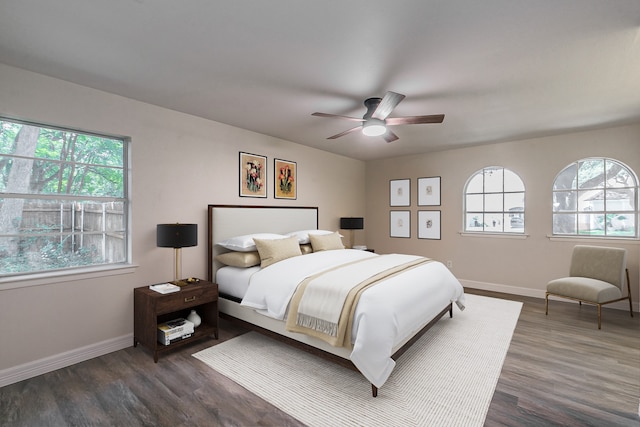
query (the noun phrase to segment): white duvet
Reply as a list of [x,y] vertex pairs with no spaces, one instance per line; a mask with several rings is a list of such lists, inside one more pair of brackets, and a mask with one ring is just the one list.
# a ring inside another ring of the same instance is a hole
[[[350,359],[363,375],[376,387],[381,387],[387,380],[396,364],[391,357],[395,347],[412,336],[424,325],[433,318],[450,302],[456,302],[459,308],[464,308],[464,294],[462,285],[443,264],[435,261],[406,271],[364,291],[355,312],[352,332],[353,348]],[[253,308],[266,315],[281,320],[285,319],[289,302],[298,284],[309,276],[347,262],[378,255],[365,251],[347,249],[318,252],[286,259],[259,270],[252,275],[242,305]]]

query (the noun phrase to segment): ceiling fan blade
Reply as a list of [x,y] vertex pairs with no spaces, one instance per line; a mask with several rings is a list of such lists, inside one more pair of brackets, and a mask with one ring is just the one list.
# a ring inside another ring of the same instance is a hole
[[442,123],[444,119],[444,114],[437,115],[432,115],[416,116],[404,117],[392,118],[386,119],[386,125],[391,126],[395,125],[414,124],[440,123]]
[[362,126],[358,126],[348,130],[332,136],[331,136],[326,139],[336,139],[343,136],[348,134],[362,129]]
[[381,120],[385,120],[390,114],[393,110],[405,97],[405,95],[399,94],[394,92],[388,91],[380,102],[378,106],[371,116],[373,118]]
[[383,136],[383,137],[387,143],[390,143],[395,141],[399,139],[399,137],[394,133],[391,130],[387,129],[387,131]]
[[336,118],[343,119],[351,121],[361,122],[365,121],[363,120],[365,119],[346,116],[331,114],[318,112],[314,112],[313,114],[312,112],[312,116],[322,117],[331,118]]

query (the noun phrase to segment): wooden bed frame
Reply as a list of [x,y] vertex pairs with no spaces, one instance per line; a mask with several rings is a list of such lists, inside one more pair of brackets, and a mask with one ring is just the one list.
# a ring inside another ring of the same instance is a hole
[[[215,244],[229,237],[260,232],[284,233],[295,230],[318,229],[318,207],[247,206],[243,205],[208,205],[208,281],[215,281],[215,273],[220,266],[213,258],[220,253],[227,251]],[[345,349],[333,347],[320,340],[303,335],[285,331],[283,322],[258,314],[251,309],[240,306],[238,299],[220,293],[219,308],[221,317],[251,330],[259,332],[279,341],[357,371],[356,367],[349,359]],[[398,345],[391,357],[395,361],[432,326],[448,312],[450,317],[454,316],[451,302],[431,320],[406,341]],[[378,388],[371,384],[373,398],[377,396]],[[286,213],[288,220],[282,220]],[[220,215],[224,224],[220,224]]]

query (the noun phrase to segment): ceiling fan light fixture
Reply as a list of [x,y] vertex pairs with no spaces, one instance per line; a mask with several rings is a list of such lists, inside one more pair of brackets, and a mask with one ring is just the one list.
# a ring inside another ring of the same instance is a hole
[[367,136],[379,136],[384,134],[387,130],[384,121],[377,119],[368,119],[363,125],[362,129],[362,133]]

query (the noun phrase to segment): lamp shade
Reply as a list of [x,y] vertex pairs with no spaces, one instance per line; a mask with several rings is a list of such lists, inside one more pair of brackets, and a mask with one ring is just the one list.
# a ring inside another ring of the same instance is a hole
[[168,247],[177,248],[197,246],[197,224],[184,224],[177,223],[173,224],[157,224],[157,247]]
[[364,229],[364,219],[361,217],[341,217],[340,220],[340,228],[346,230],[360,230]]

